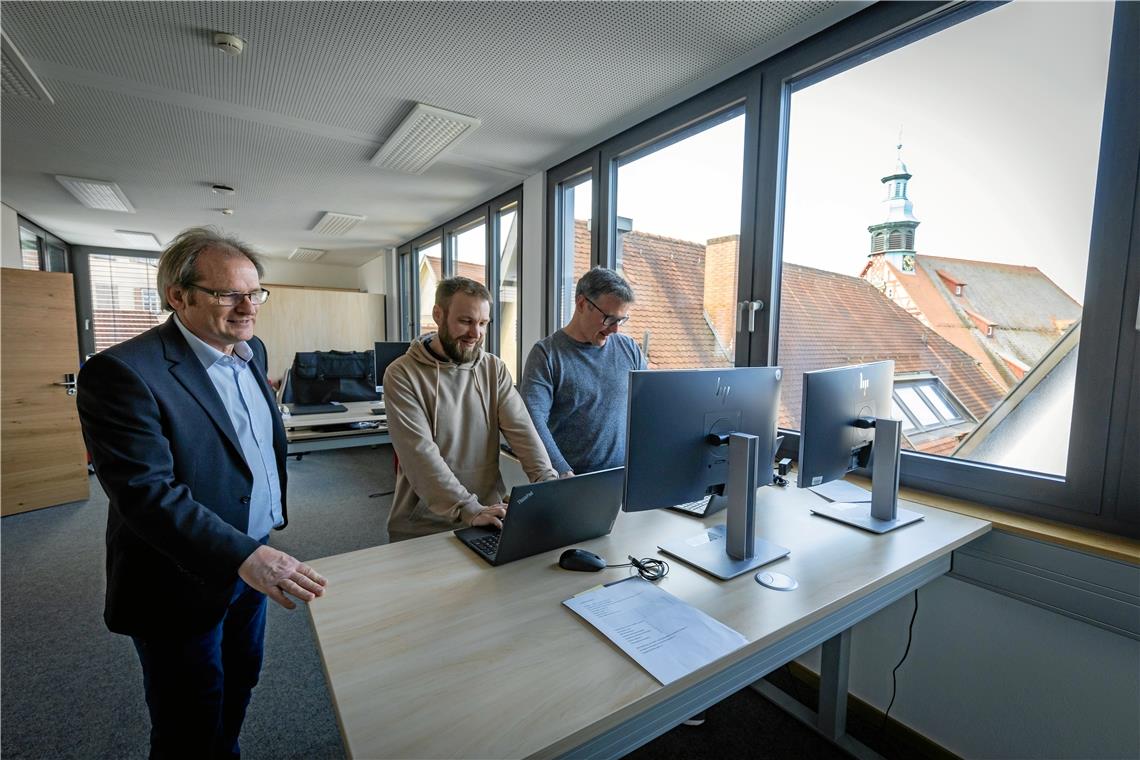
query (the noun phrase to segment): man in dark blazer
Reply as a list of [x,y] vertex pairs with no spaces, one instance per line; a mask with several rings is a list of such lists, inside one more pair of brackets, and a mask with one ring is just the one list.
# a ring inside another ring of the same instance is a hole
[[267,545],[269,531],[286,526],[286,437],[266,375],[265,345],[252,334],[258,309],[269,295],[259,284],[263,269],[256,255],[240,241],[198,227],[182,232],[159,257],[158,284],[164,307],[175,312],[165,323],[89,358],[79,376],[77,401],[84,434],[97,476],[109,498],[105,621],[111,631],[131,636],[140,658],[151,721],[151,757],[239,757],[238,734],[261,667],[267,596],[288,609],[296,607],[286,594],[306,602],[322,594],[326,580],[305,564]]

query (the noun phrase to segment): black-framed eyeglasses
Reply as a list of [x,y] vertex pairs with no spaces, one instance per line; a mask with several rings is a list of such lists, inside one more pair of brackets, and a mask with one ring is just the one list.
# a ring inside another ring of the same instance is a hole
[[212,296],[216,304],[227,306],[236,306],[243,300],[248,298],[251,304],[262,305],[267,301],[270,291],[263,288],[248,292],[226,291],[214,291],[191,283],[190,287]]
[[607,314],[590,299],[583,294],[583,298],[600,313],[603,315],[603,324],[605,327],[620,326],[626,323],[630,319],[629,315],[621,316]]

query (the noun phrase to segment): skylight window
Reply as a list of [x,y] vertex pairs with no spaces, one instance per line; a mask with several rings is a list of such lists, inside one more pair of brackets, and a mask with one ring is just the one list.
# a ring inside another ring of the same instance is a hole
[[973,419],[942,383],[940,379],[934,376],[923,376],[901,381],[896,379],[892,402],[895,417],[903,421],[903,431],[907,433],[916,432],[926,432],[959,424]]

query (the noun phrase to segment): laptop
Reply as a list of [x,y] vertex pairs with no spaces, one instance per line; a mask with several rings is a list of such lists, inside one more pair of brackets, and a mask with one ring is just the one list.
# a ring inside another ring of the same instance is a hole
[[291,403],[287,405],[291,414],[295,416],[318,414],[347,412],[347,407],[341,404],[333,402],[328,403],[306,404]]
[[611,531],[621,506],[624,480],[624,466],[562,479],[516,486],[511,491],[507,516],[504,520],[502,530],[480,526],[456,530],[454,535],[491,565],[496,566],[575,543],[606,535]]

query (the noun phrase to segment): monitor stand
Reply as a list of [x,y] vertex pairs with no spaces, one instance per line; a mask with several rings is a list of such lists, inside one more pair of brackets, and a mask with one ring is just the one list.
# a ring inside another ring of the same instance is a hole
[[686,539],[658,546],[661,551],[722,580],[727,580],[788,555],[791,550],[755,537],[755,512],[757,485],[768,485],[771,479],[769,466],[762,471],[767,475],[761,484],[757,478],[762,469],[758,466],[759,438],[754,435],[734,433],[729,436],[729,475],[726,489],[727,517],[725,526],[715,526]]
[[878,534],[885,533],[923,519],[923,514],[898,507],[899,472],[901,455],[901,421],[877,418],[874,423],[875,434],[872,452],[872,481],[871,502],[853,503],[835,502],[811,508],[813,513]]

